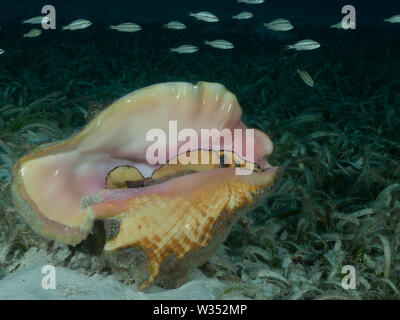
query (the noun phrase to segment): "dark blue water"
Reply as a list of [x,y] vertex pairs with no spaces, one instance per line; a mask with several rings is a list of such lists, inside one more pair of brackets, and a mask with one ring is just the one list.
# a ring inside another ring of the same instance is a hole
[[10,1],[2,0],[0,11],[2,18],[8,20],[26,18],[40,13],[40,9],[43,5],[50,4],[56,7],[58,16],[62,23],[66,17],[85,17],[89,19],[106,19],[111,21],[134,20],[141,23],[151,21],[162,21],[166,19],[176,19],[186,17],[189,11],[209,10],[215,13],[223,19],[229,19],[232,15],[244,10],[253,11],[257,17],[267,19],[279,17],[298,18],[317,24],[332,23],[341,18],[341,8],[345,5],[351,4],[356,8],[358,23],[373,26],[381,23],[383,17],[398,13],[400,9],[400,2],[392,0],[374,1],[357,0],[351,1],[327,1],[305,0],[301,1],[283,0],[267,0],[264,4],[253,5],[238,3],[234,0],[196,0],[192,1],[184,0],[117,0],[109,1],[83,0],[72,0],[68,1],[56,0],[51,1],[17,0]]

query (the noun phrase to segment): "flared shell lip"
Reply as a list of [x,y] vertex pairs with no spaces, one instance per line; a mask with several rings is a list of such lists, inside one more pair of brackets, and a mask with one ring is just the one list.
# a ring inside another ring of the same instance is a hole
[[[88,221],[80,226],[69,226],[50,219],[44,215],[30,198],[26,192],[22,179],[19,161],[14,165],[12,178],[13,182],[11,185],[13,201],[20,213],[28,223],[34,231],[49,239],[55,239],[61,242],[65,242],[71,244],[77,244],[87,237],[92,225],[93,224]],[[81,228],[85,226],[87,228]]]

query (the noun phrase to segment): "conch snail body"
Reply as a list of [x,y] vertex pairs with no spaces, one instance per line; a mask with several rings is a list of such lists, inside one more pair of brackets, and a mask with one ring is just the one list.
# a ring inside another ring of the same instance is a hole
[[[116,101],[98,115],[79,133],[70,139],[41,149],[20,159],[14,166],[13,173],[12,193],[16,208],[33,230],[50,239],[55,239],[67,244],[77,244],[84,240],[92,230],[95,221],[103,221],[106,235],[103,253],[108,257],[114,271],[124,273],[136,281],[142,289],[154,283],[167,287],[175,287],[184,283],[192,270],[209,259],[226,238],[233,224],[240,215],[252,209],[265,198],[277,175],[277,168],[269,165],[267,159],[273,148],[269,137],[257,129],[249,136],[243,133],[238,141],[236,134],[229,142],[225,135],[222,147],[219,132],[231,133],[248,130],[241,119],[242,111],[235,96],[219,84],[200,82],[196,85],[178,82],[153,85],[136,91]],[[209,139],[200,141],[200,133],[202,129],[216,130]],[[155,142],[154,130],[166,133]],[[183,139],[179,134],[184,128],[190,134]],[[170,132],[172,122],[175,126],[179,136]],[[245,149],[250,143],[253,147],[250,155]],[[238,175],[238,168],[248,171]],[[149,154],[154,157],[149,161]]]

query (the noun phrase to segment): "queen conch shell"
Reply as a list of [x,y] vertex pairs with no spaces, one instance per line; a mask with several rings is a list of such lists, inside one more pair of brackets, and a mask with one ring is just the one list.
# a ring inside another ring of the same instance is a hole
[[[176,121],[178,129],[191,128],[193,133],[199,133],[203,129],[233,130],[247,128],[241,119],[242,111],[236,97],[220,84],[201,82],[195,85],[178,82],[153,85],[133,92],[115,102],[95,117],[81,132],[69,139],[43,148],[20,159],[14,166],[12,188],[13,200],[18,211],[34,231],[49,239],[54,239],[67,244],[75,245],[85,240],[92,231],[95,221],[103,221],[106,236],[103,253],[115,273],[123,274],[132,279],[143,289],[155,283],[165,287],[176,287],[184,283],[192,270],[209,260],[229,234],[233,223],[244,213],[252,209],[265,198],[277,175],[277,168],[269,165],[267,159],[273,149],[270,137],[256,129],[252,138],[245,137],[241,146],[234,140],[221,146],[219,136],[213,137],[200,147],[196,140],[178,141],[176,150],[171,145],[170,121]],[[167,133],[166,145],[159,152],[166,154],[166,163],[148,163],[146,153],[155,142],[146,140],[147,132],[155,128]],[[203,156],[214,161],[210,164],[184,164],[183,154],[198,159]],[[236,169],[250,163],[250,173],[238,176]],[[242,145],[254,144],[254,154],[250,160]],[[231,164],[220,163],[221,159],[231,159]]]

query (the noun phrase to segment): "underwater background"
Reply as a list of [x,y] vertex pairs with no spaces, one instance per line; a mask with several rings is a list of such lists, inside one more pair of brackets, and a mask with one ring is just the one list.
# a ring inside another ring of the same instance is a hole
[[[0,280],[17,271],[21,260],[31,248],[40,248],[54,258],[55,263],[88,273],[107,272],[107,266],[90,262],[81,254],[86,248],[61,248],[52,242],[41,243],[19,219],[10,197],[11,169],[17,159],[42,144],[66,139],[81,129],[95,113],[129,92],[156,83],[175,81],[199,82],[204,81],[221,83],[236,95],[243,110],[244,123],[267,133],[275,144],[270,163],[284,167],[282,177],[265,203],[239,221],[218,253],[199,270],[208,277],[214,277],[228,284],[216,298],[235,292],[252,299],[400,299],[400,23],[387,23],[384,19],[400,13],[400,3],[396,1],[266,1],[261,4],[238,3],[233,0],[159,1],[14,1],[0,4],[0,48],[4,50],[0,60]],[[56,8],[56,30],[44,30],[40,36],[32,38],[22,37],[34,27],[21,21],[41,14],[41,7],[49,3]],[[356,8],[356,30],[341,30],[330,27],[343,19],[342,7],[349,4]],[[345,290],[341,284],[343,265],[354,265],[358,273],[356,290]],[[262,24],[278,18],[290,19],[295,29],[285,32],[273,32]],[[306,51],[287,50],[287,46],[303,39],[313,39],[322,45],[319,49]],[[219,17],[219,23],[209,23],[189,17],[188,12],[209,11]],[[61,27],[81,18],[89,20],[94,24],[83,30],[61,31]],[[142,27],[139,32],[118,32],[107,27],[132,21]],[[224,50],[205,45],[204,40],[225,39],[234,45],[234,49]],[[200,48],[196,53],[180,54],[169,50],[184,44],[192,44]],[[187,26],[184,30],[165,29],[163,25],[172,20],[179,20]],[[313,88],[306,84],[296,70],[305,70],[314,80]],[[252,12],[254,17],[247,20],[231,19],[242,10]]]

